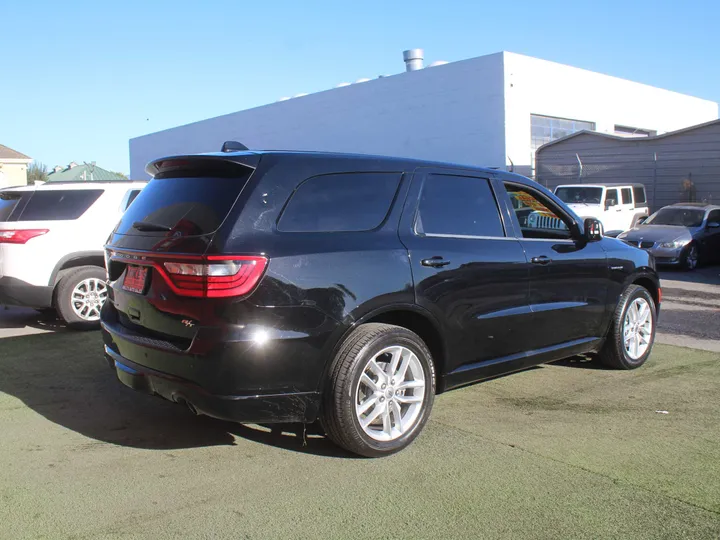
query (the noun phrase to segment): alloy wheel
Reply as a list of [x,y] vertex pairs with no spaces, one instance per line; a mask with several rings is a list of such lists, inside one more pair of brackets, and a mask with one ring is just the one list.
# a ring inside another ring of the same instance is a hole
[[392,441],[410,431],[420,416],[424,402],[426,381],[422,365],[417,356],[408,348],[401,346],[392,346],[384,349],[368,361],[364,368],[356,388],[355,409],[357,419],[364,432],[373,439],[379,441]]
[[107,297],[107,289],[106,285],[102,280],[95,278],[89,278],[79,282],[72,291],[71,298],[71,302],[72,308],[76,315],[85,321],[96,321],[100,319],[100,310]]
[[623,342],[626,353],[633,360],[637,360],[641,358],[649,348],[653,329],[652,308],[646,299],[642,298],[635,298],[627,308],[623,324]]

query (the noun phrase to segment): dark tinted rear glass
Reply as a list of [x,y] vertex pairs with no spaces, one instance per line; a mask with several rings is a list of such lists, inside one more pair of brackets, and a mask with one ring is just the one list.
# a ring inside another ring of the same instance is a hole
[[[240,177],[190,177],[154,179],[138,194],[123,216],[117,230],[118,234],[161,236],[193,236],[211,233],[218,229],[228,214],[249,176]],[[142,231],[132,225],[142,222],[159,226],[157,231],[144,227]]]
[[444,175],[431,175],[426,180],[423,186],[419,207],[419,213],[416,229],[418,233],[443,235],[501,237],[505,236],[496,202],[488,181],[480,178]]
[[0,192],[0,222],[5,221],[9,221],[11,215],[18,205],[22,196],[22,192]]
[[321,232],[364,231],[376,228],[383,222],[390,208],[400,181],[401,173],[347,173],[313,177],[302,183],[292,196],[278,223],[278,230],[286,232]]
[[645,203],[646,201],[645,192],[643,188],[641,187],[635,186],[637,187],[633,187],[634,196],[636,204],[641,203]]
[[104,190],[91,190],[67,190],[35,191],[28,202],[17,221],[73,220],[79,218],[102,194]]
[[632,203],[632,195],[631,188],[624,188],[621,190],[622,202],[624,204],[628,204]]

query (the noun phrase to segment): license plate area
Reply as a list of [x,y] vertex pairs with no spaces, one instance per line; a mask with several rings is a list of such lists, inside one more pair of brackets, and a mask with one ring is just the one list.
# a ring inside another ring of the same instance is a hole
[[122,288],[127,291],[142,294],[145,292],[146,285],[147,281],[148,267],[133,265],[128,265],[123,282]]

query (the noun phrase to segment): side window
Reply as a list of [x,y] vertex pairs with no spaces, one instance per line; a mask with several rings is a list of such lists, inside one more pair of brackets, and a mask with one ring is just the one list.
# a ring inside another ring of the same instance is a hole
[[631,188],[622,188],[621,191],[622,200],[622,204],[632,204],[632,192]]
[[285,232],[346,232],[371,230],[379,226],[386,217],[394,199],[401,177],[401,173],[344,173],[312,177],[302,182],[293,194],[278,221],[278,230]]
[[708,216],[707,223],[720,223],[720,210],[714,210],[710,212]]
[[486,237],[504,237],[505,235],[497,205],[488,180],[480,178],[439,174],[431,174],[425,179],[421,193],[415,227],[416,233],[428,235]]
[[89,209],[92,204],[103,194],[104,190],[88,189],[80,190],[57,190],[35,191],[19,217],[18,221],[74,220],[78,218]]
[[636,186],[632,188],[633,190],[634,197],[636,205],[637,204],[642,204],[647,202],[646,200],[645,191],[643,187]]
[[607,208],[619,204],[618,193],[617,189],[606,189],[605,206]]
[[128,195],[126,204],[124,206],[123,211],[126,210],[139,194],[141,190],[131,190]]
[[540,193],[521,185],[505,183],[505,187],[510,198],[524,238],[539,239],[567,239],[571,237],[569,221],[553,202]]

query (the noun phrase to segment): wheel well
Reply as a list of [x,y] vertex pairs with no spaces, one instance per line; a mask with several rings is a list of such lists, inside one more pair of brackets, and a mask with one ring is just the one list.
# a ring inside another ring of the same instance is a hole
[[634,280],[633,283],[634,284],[641,286],[647,289],[650,293],[656,305],[660,304],[659,303],[659,295],[658,288],[654,281],[649,278],[645,277],[641,277]]
[[56,286],[63,277],[72,269],[84,266],[94,266],[104,268],[105,266],[104,256],[101,254],[89,254],[71,258],[60,263],[53,273],[51,284],[52,286]]
[[438,330],[431,320],[427,317],[414,311],[406,310],[394,310],[377,315],[364,322],[384,323],[403,327],[417,334],[426,344],[432,355],[435,366],[436,373],[439,379],[444,375],[445,359],[445,352],[443,340]]

